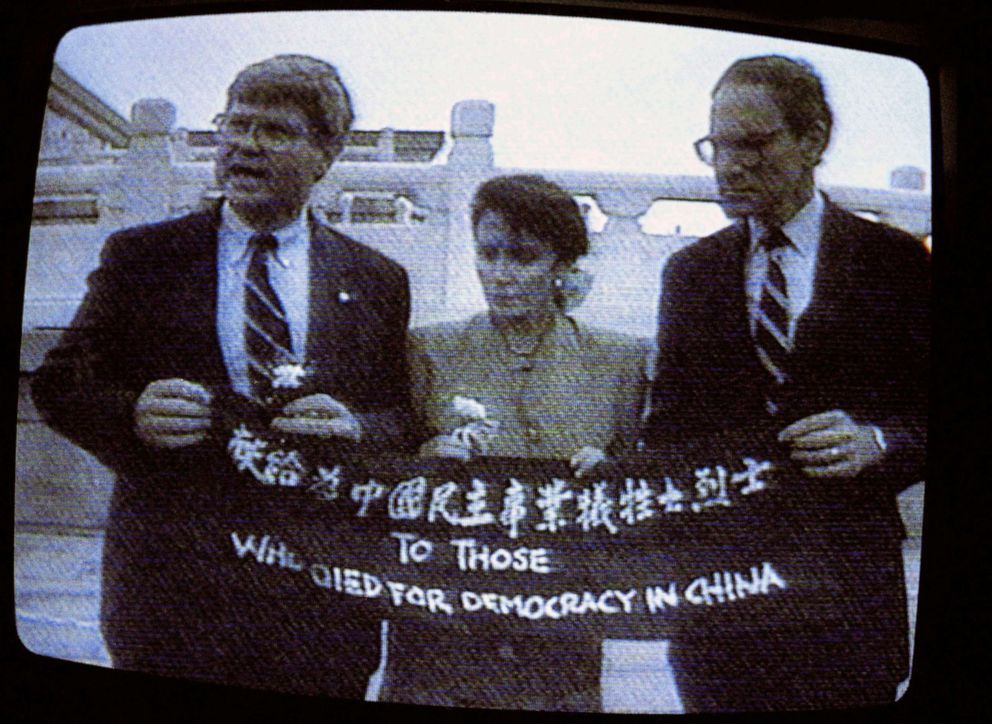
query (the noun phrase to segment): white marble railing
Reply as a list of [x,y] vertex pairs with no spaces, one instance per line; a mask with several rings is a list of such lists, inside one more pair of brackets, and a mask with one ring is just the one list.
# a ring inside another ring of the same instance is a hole
[[[465,101],[454,105],[447,154],[443,162],[415,163],[340,161],[314,190],[314,208],[346,233],[390,255],[410,271],[415,324],[462,316],[482,308],[482,295],[475,275],[468,208],[475,187],[490,176],[521,171],[492,165],[493,105],[484,101]],[[210,146],[188,147],[188,132],[174,130],[175,108],[163,100],[136,103],[131,124],[136,131],[127,150],[99,162],[40,166],[34,193],[40,216],[32,227],[25,293],[24,329],[65,326],[85,291],[85,276],[95,267],[104,238],[115,229],[188,213],[216,194]],[[652,336],[661,268],[671,252],[726,223],[715,207],[716,189],[710,177],[529,168],[528,173],[541,173],[570,190],[589,208],[592,225],[592,253],[581,263],[594,277],[593,287],[576,314],[590,322]],[[905,229],[921,237],[930,234],[930,197],[921,192],[828,186],[827,191],[841,205]],[[88,209],[96,208],[96,218],[59,217],[59,202],[68,210],[78,200],[88,200]],[[379,158],[390,158],[389,148],[379,148]],[[392,134],[384,134],[377,144],[388,144]]]

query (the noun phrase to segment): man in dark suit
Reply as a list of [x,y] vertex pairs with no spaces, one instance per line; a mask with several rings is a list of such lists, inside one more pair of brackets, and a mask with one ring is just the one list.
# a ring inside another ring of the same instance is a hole
[[902,489],[922,479],[926,437],[929,330],[929,259],[923,244],[904,232],[859,218],[837,207],[815,187],[814,172],[829,141],[832,119],[821,81],[810,66],[780,56],[740,59],[725,72],[713,91],[710,134],[695,145],[701,159],[714,167],[723,209],[736,223],[674,254],[664,270],[659,329],[659,362],[644,441],[651,447],[765,427],[771,431],[798,472],[789,505],[802,508],[826,498],[832,502],[806,519],[831,535],[824,555],[808,562],[830,580],[830,591],[816,618],[801,615],[802,605],[759,621],[746,621],[743,607],[685,633],[674,642],[672,659],[683,701],[689,711],[821,708],[892,702],[908,667],[907,618],[900,543],[904,533],[894,496]]
[[[333,609],[296,606],[294,610],[232,611],[225,621],[215,619],[217,601],[209,611],[213,571],[196,554],[195,527],[182,521],[224,504],[231,491],[218,486],[226,471],[222,454],[204,453],[227,399],[252,400],[255,407],[267,409],[275,433],[305,435],[366,450],[403,446],[408,383],[404,353],[410,294],[405,270],[382,255],[318,223],[307,210],[311,190],[339,154],[353,119],[350,99],[333,66],[308,56],[278,56],[243,69],[229,89],[226,109],[220,117],[216,176],[224,197],[220,207],[111,235],[74,321],[36,375],[32,388],[36,403],[50,425],[93,454],[117,473],[105,546],[102,611],[103,632],[116,667],[360,699],[379,658],[379,622]],[[296,399],[280,396],[279,367],[305,377]]]

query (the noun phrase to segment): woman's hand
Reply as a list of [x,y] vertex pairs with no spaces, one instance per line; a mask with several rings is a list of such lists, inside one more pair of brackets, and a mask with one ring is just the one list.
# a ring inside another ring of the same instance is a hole
[[454,458],[466,461],[472,459],[472,451],[470,445],[463,441],[457,439],[451,435],[439,435],[422,444],[419,450],[419,457],[433,457]]
[[499,425],[498,421],[492,421],[485,419],[480,419],[468,423],[456,429],[451,433],[451,437],[460,445],[468,448],[473,454],[486,455],[489,441],[498,431]]
[[582,477],[590,472],[599,464],[606,460],[606,455],[604,451],[598,448],[588,446],[584,446],[571,457],[570,462],[576,478]]

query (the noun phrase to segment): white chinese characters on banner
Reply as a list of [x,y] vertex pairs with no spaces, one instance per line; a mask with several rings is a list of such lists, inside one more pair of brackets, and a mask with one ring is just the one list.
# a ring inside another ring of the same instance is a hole
[[768,489],[768,476],[776,470],[772,462],[747,456],[741,457],[741,469],[732,470],[722,465],[703,466],[693,469],[694,484],[685,486],[665,475],[663,490],[651,479],[626,477],[615,486],[603,480],[583,485],[558,477],[529,487],[510,476],[503,485],[475,478],[466,483],[447,480],[432,483],[421,475],[388,486],[372,479],[353,482],[347,492],[342,491],[341,465],[308,467],[299,451],[279,448],[241,424],[232,434],[226,448],[237,470],[268,486],[304,487],[322,501],[350,500],[355,505],[351,514],[363,518],[380,515],[396,521],[422,520],[428,523],[461,527],[500,526],[511,540],[531,531],[555,535],[572,528],[584,532],[603,531],[616,536],[626,527],[645,525],[664,516],[680,514],[701,514],[711,508],[727,508],[738,504],[743,498]]

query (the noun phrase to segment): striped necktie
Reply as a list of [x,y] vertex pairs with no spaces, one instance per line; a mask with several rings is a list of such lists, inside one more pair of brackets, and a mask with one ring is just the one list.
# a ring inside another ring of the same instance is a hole
[[270,282],[267,261],[279,244],[273,235],[259,233],[248,239],[251,256],[245,280],[245,340],[250,386],[255,397],[267,403],[273,399],[272,372],[273,366],[294,361],[290,331],[284,309]]
[[759,242],[767,251],[768,265],[755,318],[754,333],[757,354],[768,376],[766,406],[770,414],[776,414],[780,407],[779,397],[781,388],[788,380],[788,358],[793,346],[789,336],[789,308],[787,284],[778,256],[772,251],[790,244],[789,240],[780,229],[775,228],[768,231]]

